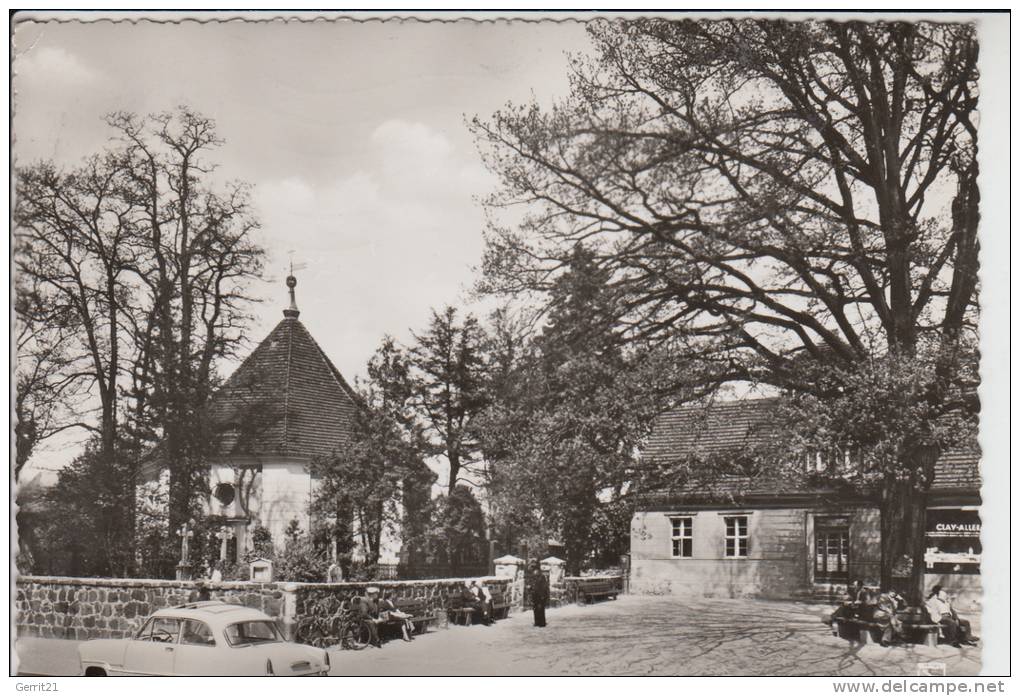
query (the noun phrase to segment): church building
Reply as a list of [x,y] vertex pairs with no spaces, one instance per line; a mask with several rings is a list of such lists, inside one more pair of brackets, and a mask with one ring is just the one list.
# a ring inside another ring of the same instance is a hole
[[210,498],[207,514],[221,518],[228,532],[223,544],[231,546],[228,560],[238,560],[251,545],[250,533],[257,524],[267,528],[278,548],[293,519],[305,533],[311,530],[310,508],[314,492],[314,482],[310,466],[315,458],[327,457],[341,449],[349,437],[358,401],[357,395],[301,321],[295,298],[296,279],[292,274],[286,280],[290,296],[289,307],[283,311],[283,318],[214,395],[210,415],[220,433],[219,456],[210,468]]

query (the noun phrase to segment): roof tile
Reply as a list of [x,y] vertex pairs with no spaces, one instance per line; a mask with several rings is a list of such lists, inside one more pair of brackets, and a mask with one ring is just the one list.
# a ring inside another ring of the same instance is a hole
[[[738,401],[717,402],[707,406],[687,406],[661,414],[656,421],[642,454],[646,457],[667,461],[694,459],[704,461],[710,458],[737,454],[763,442],[776,399],[749,399]],[[790,481],[763,472],[756,476],[727,473],[701,478],[684,486],[686,493],[711,496],[750,495],[790,492]],[[933,490],[960,489],[979,489],[981,484],[979,469],[980,452],[974,447],[959,447],[942,454],[937,463]]]
[[349,438],[358,401],[354,391],[296,316],[286,316],[231,376],[212,399],[211,416],[222,431],[221,445],[230,454],[272,455],[315,458],[332,454]]

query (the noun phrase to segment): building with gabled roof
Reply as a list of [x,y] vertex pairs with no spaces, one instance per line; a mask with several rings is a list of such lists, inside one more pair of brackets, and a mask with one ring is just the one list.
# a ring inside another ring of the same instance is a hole
[[210,497],[207,513],[220,519],[225,528],[223,556],[236,561],[250,546],[249,534],[256,524],[267,528],[278,545],[293,519],[306,533],[311,527],[310,508],[315,486],[311,469],[312,462],[340,452],[351,435],[353,420],[360,405],[358,396],[302,323],[295,299],[296,279],[291,275],[286,279],[291,301],[281,321],[241,364],[213,396],[208,412],[218,434],[218,457],[210,468]]
[[[660,415],[642,452],[642,458],[685,473],[674,486],[640,495],[631,524],[631,588],[637,592],[725,596],[764,596],[769,597],[832,596],[840,586],[857,579],[877,585],[881,564],[879,494],[864,487],[838,484],[811,475],[815,462],[806,462],[802,476],[794,468],[781,472],[760,466],[752,455],[769,435],[776,399],[751,399],[680,408]],[[980,492],[979,453],[976,447],[962,447],[943,453],[936,463],[935,479],[928,497],[928,552],[926,556],[928,586],[938,583],[958,594],[964,605],[980,598]]]
[[[354,433],[356,421],[368,407],[335,366],[299,318],[295,295],[296,280],[292,275],[287,278],[290,300],[281,320],[212,396],[206,409],[214,439],[208,465],[209,495],[203,506],[204,518],[220,539],[219,559],[232,563],[242,561],[254,550],[254,531],[261,527],[267,529],[277,550],[284,548],[287,530],[294,522],[303,533],[322,532],[325,527],[348,528],[353,523],[351,559],[358,562],[377,557],[365,548],[357,520],[313,519],[311,507],[320,485],[313,464],[344,453]],[[436,476],[422,460],[417,471],[408,471],[392,492],[393,501],[402,507],[406,519],[418,513]],[[155,501],[169,486],[168,463],[160,456],[149,456],[141,468],[138,501],[153,516],[166,515]],[[400,525],[385,524],[379,542],[377,563],[394,571],[399,562],[407,562],[412,550],[403,548]],[[332,551],[335,556],[344,540],[333,537]]]
[[[231,455],[259,454],[286,457],[324,457],[333,454],[349,436],[354,413],[358,406],[358,396],[299,319],[299,312],[294,304],[292,284],[292,304],[284,313],[284,317],[218,390],[212,401],[210,413],[222,432],[221,449]],[[255,415],[259,419],[257,428],[245,428],[245,420]],[[292,275],[288,280],[296,282]]]

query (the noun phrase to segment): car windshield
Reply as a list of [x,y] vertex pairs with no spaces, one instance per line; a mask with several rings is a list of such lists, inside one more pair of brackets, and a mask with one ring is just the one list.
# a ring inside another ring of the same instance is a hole
[[232,646],[240,646],[252,644],[281,641],[281,638],[273,622],[269,621],[247,621],[228,625],[225,631],[227,642]]
[[135,636],[135,640],[169,643],[173,643],[177,642],[178,634],[180,623],[179,619],[168,617],[151,617],[143,626]]

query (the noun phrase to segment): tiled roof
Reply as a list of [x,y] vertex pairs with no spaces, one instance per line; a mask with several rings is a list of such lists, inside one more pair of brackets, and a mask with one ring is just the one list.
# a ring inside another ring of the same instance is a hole
[[[747,399],[749,400],[718,402],[707,406],[687,406],[661,414],[656,421],[642,453],[642,457],[665,462],[687,461],[691,462],[722,461],[729,465],[729,473],[716,473],[717,467],[706,475],[706,467],[698,467],[698,472],[682,483],[676,494],[709,498],[810,492],[813,488],[806,482],[794,483],[767,470],[753,473],[744,473],[740,456],[763,444],[768,433],[776,399]],[[937,463],[932,490],[969,489],[976,491],[980,488],[979,451],[974,447],[961,447],[943,453]]]
[[693,457],[704,459],[712,455],[732,453],[761,442],[760,429],[767,426],[774,399],[754,399],[738,401],[718,402],[706,407],[689,406],[663,413],[657,419],[643,452],[644,456],[669,460]]
[[284,318],[230,377],[212,399],[211,416],[221,434],[221,448],[226,454],[239,455],[314,457],[327,456],[339,448],[349,437],[357,402],[356,394],[293,312]]

